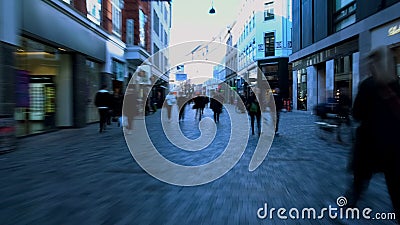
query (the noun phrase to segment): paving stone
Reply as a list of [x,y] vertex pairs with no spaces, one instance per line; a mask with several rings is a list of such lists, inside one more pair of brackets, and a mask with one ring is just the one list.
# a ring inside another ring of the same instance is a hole
[[[183,187],[171,185],[158,180],[146,173],[134,160],[126,144],[122,130],[114,124],[103,133],[98,134],[98,124],[93,124],[81,129],[66,129],[50,133],[19,139],[18,150],[0,156],[0,224],[12,225],[25,224],[189,224],[337,224],[342,221],[325,218],[321,220],[279,220],[275,214],[273,219],[257,219],[257,210],[266,203],[272,208],[295,208],[313,207],[318,210],[335,201],[347,188],[350,177],[346,169],[351,148],[331,141],[325,141],[317,138],[314,124],[315,118],[309,112],[295,111],[281,114],[280,135],[274,139],[270,151],[263,163],[253,172],[248,172],[248,166],[258,140],[257,136],[250,135],[246,150],[238,164],[224,176],[210,183],[193,187]],[[227,111],[222,112],[217,129],[217,135],[210,146],[199,152],[182,151],[167,140],[161,127],[157,122],[160,118],[160,110],[158,112],[145,118],[150,136],[163,155],[172,161],[186,165],[197,165],[209,162],[221,154],[230,138],[230,123]],[[391,204],[382,175],[376,175],[360,203],[364,207],[369,206],[379,212],[391,212]],[[194,118],[194,111],[188,108],[186,112],[185,120],[179,124],[187,138],[199,138],[198,120]],[[393,221],[354,220],[353,224],[394,224]],[[206,107],[204,117],[212,117],[212,111]]]

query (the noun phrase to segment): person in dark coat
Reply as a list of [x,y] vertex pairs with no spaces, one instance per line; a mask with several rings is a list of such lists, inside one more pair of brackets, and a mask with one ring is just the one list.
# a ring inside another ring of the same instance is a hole
[[279,131],[278,133],[279,128],[280,114],[283,107],[283,100],[280,94],[280,90],[279,88],[275,88],[275,91],[273,95],[275,103],[276,109],[276,118],[275,135],[278,136],[279,136]]
[[177,100],[177,102],[179,113],[179,121],[183,121],[184,120],[185,112],[186,105],[188,104],[188,98],[185,96],[179,96]]
[[134,88],[133,85],[130,84],[127,89],[126,92],[124,99],[123,114],[126,118],[126,124],[127,134],[131,134],[131,133],[133,129],[133,121],[135,117],[138,113],[138,97],[139,97],[137,92]]
[[258,134],[260,137],[261,131],[261,110],[260,105],[256,96],[254,93],[255,92],[251,92],[246,104],[247,109],[250,116],[251,121],[251,125],[252,135],[254,135],[254,128],[255,118],[257,121]]
[[223,106],[223,102],[224,100],[222,95],[218,93],[215,93],[213,97],[211,98],[210,103],[210,108],[213,110],[214,114],[214,121],[215,123],[219,123],[219,120],[220,114],[222,111]]
[[109,115],[109,111],[112,107],[112,95],[108,92],[107,87],[106,85],[102,85],[100,90],[96,93],[95,100],[95,105],[98,109],[100,118],[100,125],[99,131],[100,133],[104,131],[106,127],[106,125]]
[[381,47],[369,54],[369,68],[372,75],[360,83],[357,95],[353,105],[353,118],[360,123],[356,131],[356,139],[353,148],[352,158],[350,166],[353,173],[353,180],[351,189],[347,194],[351,206],[355,206],[361,195],[366,189],[373,174],[383,172],[385,177],[388,190],[398,222],[400,218],[400,146],[399,140],[400,118],[400,82],[395,73],[395,69],[393,55],[391,51],[388,47]]
[[203,113],[203,111],[205,107],[205,101],[203,96],[201,95],[196,96],[193,100],[194,104],[193,106],[193,109],[196,109],[195,120],[197,117],[198,114],[199,116],[199,120],[201,120]]
[[122,116],[123,98],[124,97],[119,88],[116,88],[113,93],[112,98],[112,106],[113,122],[117,122],[119,128],[120,124],[120,117]]

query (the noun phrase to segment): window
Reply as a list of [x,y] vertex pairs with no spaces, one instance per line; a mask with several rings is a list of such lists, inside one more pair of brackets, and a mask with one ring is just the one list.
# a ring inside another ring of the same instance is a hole
[[164,4],[164,20],[167,24],[168,22],[168,12],[166,7]]
[[134,20],[132,19],[127,19],[126,26],[127,26],[126,28],[127,32],[126,37],[126,44],[129,45],[133,45],[134,43]]
[[124,81],[125,68],[124,64],[118,61],[114,60],[112,62],[112,68],[115,80]]
[[275,54],[275,39],[274,32],[269,32],[271,33],[265,33],[264,36],[265,55],[265,57],[270,56],[274,56]]
[[153,10],[153,16],[154,14],[153,19],[154,17],[153,24],[153,29],[157,35],[160,35],[159,28],[159,23],[160,25],[159,20],[159,18],[155,10]]
[[271,1],[269,2],[264,3],[264,21],[265,21],[269,20],[274,19],[274,12],[273,3],[275,2]]
[[146,17],[141,8],[139,11],[139,45],[143,47],[147,46],[146,45],[145,38],[146,37],[145,33],[145,29]]
[[116,34],[120,36],[121,34],[121,25],[122,15],[121,10],[119,6],[120,4],[120,0],[112,0],[112,21],[113,27],[112,31]]
[[348,56],[341,57],[334,60],[334,84],[335,92],[333,97],[337,100],[340,95],[346,95],[346,96],[351,98],[352,92],[352,68],[353,64],[352,55],[348,55]]
[[297,71],[297,109],[300,110],[307,110],[307,74],[306,69],[301,69]]
[[354,0],[336,0],[335,3],[335,9],[336,11],[333,16],[333,20],[335,29],[335,31],[338,31],[356,22],[356,13],[355,15],[356,8],[356,1]]
[[168,44],[168,37],[166,32],[164,30],[164,44],[167,48]]
[[71,0],[63,0],[63,2],[70,4],[71,4]]
[[160,54],[156,54],[159,52],[159,48],[154,42],[153,47],[153,62],[154,66],[157,66],[155,67],[160,68]]
[[87,15],[88,19],[89,19],[93,22],[98,25],[100,25],[100,21],[101,17],[100,18],[101,12],[101,0],[87,0],[86,3],[87,10],[88,14]]

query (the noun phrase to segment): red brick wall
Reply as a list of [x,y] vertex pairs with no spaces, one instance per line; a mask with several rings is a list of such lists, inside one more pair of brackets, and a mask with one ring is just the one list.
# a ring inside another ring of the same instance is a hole
[[72,3],[73,1],[73,6],[76,10],[80,12],[84,15],[86,16],[87,15],[86,0],[73,0]]
[[123,23],[122,30],[122,39],[125,43],[126,41],[126,20],[129,19],[133,19],[134,21],[134,45],[139,45],[139,9],[142,9],[144,13],[147,17],[147,24],[146,22],[145,27],[146,35],[145,33],[146,44],[146,48],[145,48],[150,54],[151,34],[151,28],[150,23],[151,25],[150,3],[149,1],[135,0],[125,0],[124,3],[124,8],[122,14],[123,14],[122,25]]
[[112,7],[111,0],[102,0],[102,20],[101,24],[102,26],[107,32],[112,33]]

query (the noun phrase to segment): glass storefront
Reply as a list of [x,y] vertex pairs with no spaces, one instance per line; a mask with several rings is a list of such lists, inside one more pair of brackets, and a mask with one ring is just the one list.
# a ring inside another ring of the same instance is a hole
[[94,99],[96,94],[100,87],[100,75],[99,64],[95,62],[88,60],[86,60],[86,64],[87,84],[88,97],[87,114],[87,123],[91,123],[99,121],[99,117],[97,108],[94,104]]
[[341,95],[349,99],[349,107],[351,107],[352,93],[352,57],[353,56],[349,55],[334,60],[334,87],[335,92],[333,97],[337,102]]
[[304,69],[299,69],[297,72],[297,109],[300,110],[307,110],[307,71],[304,67]]
[[398,77],[400,78],[400,47],[396,47],[395,49],[394,47],[395,56],[396,72]]
[[57,114],[59,110],[63,110],[68,113],[68,102],[64,105],[56,103],[69,98],[68,92],[59,95],[59,90],[64,90],[66,85],[69,85],[69,80],[62,84],[61,78],[68,79],[69,71],[71,67],[69,55],[62,54],[61,50],[54,48],[42,43],[23,37],[21,37],[21,45],[15,53],[16,57],[17,76],[16,77],[16,104],[14,116],[17,124],[16,130],[17,136],[22,136],[54,129],[58,124],[69,123],[68,119],[60,120]]

